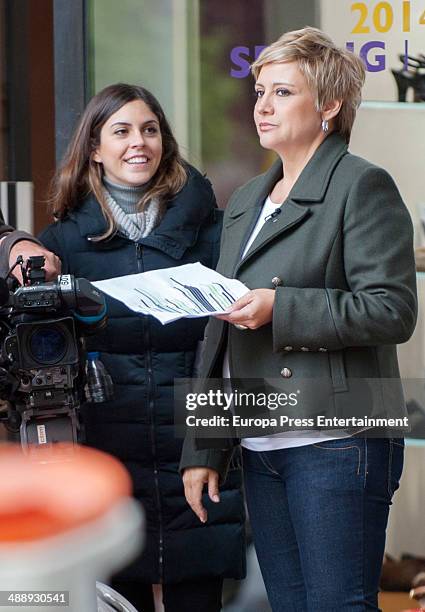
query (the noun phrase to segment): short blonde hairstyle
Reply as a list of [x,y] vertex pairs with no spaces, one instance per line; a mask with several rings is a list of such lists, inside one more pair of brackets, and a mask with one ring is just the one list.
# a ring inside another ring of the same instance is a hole
[[342,100],[342,106],[334,120],[335,130],[340,132],[344,139],[349,142],[352,128],[357,110],[361,102],[361,90],[365,80],[365,68],[363,62],[353,53],[335,45],[331,38],[317,28],[307,27],[300,30],[292,31],[284,34],[275,42],[264,49],[250,68],[256,80],[264,64],[274,63],[297,62],[300,70],[314,96],[317,111],[321,112],[331,101]]

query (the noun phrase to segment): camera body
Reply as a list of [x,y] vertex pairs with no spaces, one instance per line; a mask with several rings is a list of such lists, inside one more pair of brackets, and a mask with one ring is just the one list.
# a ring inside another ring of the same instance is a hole
[[35,452],[39,448],[58,442],[77,442],[79,430],[78,410],[85,397],[85,337],[94,333],[106,324],[106,309],[103,295],[85,279],[76,279],[71,275],[63,275],[53,282],[44,282],[44,257],[32,257],[23,270],[23,278],[28,284],[11,291],[4,280],[0,278],[0,397],[3,401],[3,409],[0,413],[0,419],[5,423],[9,439],[20,442],[25,452]]

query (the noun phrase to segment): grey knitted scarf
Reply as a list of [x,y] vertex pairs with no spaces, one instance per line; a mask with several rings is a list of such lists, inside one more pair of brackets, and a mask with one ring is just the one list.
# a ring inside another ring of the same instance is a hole
[[115,184],[104,177],[104,193],[107,204],[120,231],[132,241],[137,241],[144,237],[148,236],[160,221],[160,207],[159,203],[155,198],[149,201],[143,211],[137,211],[137,205],[147,189],[145,185],[133,187],[129,187]]

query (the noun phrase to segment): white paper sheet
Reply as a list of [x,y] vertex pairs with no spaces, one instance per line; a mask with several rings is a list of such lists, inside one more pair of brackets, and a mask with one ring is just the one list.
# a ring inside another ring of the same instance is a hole
[[250,290],[240,281],[233,279],[229,279],[197,262],[180,266],[93,282],[98,289],[123,303],[133,311],[154,316],[163,324],[172,322],[183,317],[194,318],[226,313],[230,305]]

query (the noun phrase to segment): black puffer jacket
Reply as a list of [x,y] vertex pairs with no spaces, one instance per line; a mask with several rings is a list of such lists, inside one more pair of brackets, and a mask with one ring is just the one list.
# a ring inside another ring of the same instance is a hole
[[[89,349],[101,351],[101,358],[113,379],[115,387],[115,398],[107,403],[86,405],[83,412],[88,444],[110,453],[123,461],[132,476],[135,496],[143,505],[147,520],[147,536],[142,556],[120,577],[141,580],[148,583],[174,582],[216,575],[241,578],[245,572],[243,523],[244,519],[240,470],[234,469],[221,494],[221,504],[212,504],[205,499],[209,515],[208,524],[202,525],[186,503],[178,467],[183,440],[175,438],[173,424],[173,378],[191,377],[197,343],[202,339],[206,319],[185,319],[163,326],[152,317],[136,315],[117,300],[107,297],[108,327],[92,339]],[[63,272],[97,280],[200,261],[208,267],[215,267],[218,257],[221,219],[210,184],[197,170],[189,166],[189,176],[185,187],[169,204],[161,223],[149,236],[135,243],[118,234],[108,240],[93,242],[90,237],[104,233],[105,223],[97,201],[90,196],[64,220],[50,225],[40,236],[42,242],[60,257],[63,263]]]

